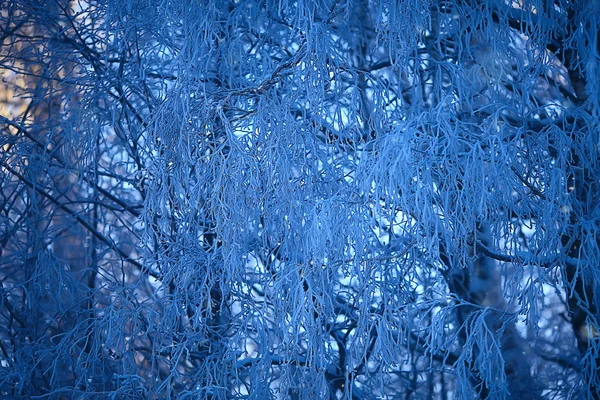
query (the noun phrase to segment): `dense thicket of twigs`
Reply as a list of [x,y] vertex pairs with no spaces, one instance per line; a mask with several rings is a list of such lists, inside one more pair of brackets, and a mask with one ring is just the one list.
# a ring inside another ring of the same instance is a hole
[[0,397],[61,398],[318,399],[537,399],[600,399],[599,222],[600,5],[593,1],[545,0],[502,1],[442,0],[242,0],[238,1],[100,0],[4,0],[0,10]]

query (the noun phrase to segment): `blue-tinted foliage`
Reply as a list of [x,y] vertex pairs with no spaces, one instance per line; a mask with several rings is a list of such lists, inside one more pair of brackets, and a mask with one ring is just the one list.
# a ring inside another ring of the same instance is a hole
[[1,5],[0,71],[4,84],[0,96],[0,396],[11,398],[268,399],[600,399],[599,224],[600,7],[594,2],[559,0],[412,0],[68,1],[10,0]]

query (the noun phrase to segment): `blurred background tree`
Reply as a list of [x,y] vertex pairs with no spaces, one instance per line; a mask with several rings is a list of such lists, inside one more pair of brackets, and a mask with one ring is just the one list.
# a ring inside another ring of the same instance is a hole
[[599,398],[599,179],[598,152],[600,7],[593,2],[558,0],[499,1],[439,0],[339,0],[143,1],[6,0],[1,3],[0,108],[0,395],[8,398],[393,399],[534,399]]

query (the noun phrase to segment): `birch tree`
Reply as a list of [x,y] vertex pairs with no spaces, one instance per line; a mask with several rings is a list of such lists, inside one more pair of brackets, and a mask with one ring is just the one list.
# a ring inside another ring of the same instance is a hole
[[3,78],[0,156],[0,394],[11,397],[262,399],[599,399],[600,393],[598,192],[599,40],[600,9],[595,3],[560,0],[499,1],[442,0],[120,1],[6,1],[2,6],[0,69]]

